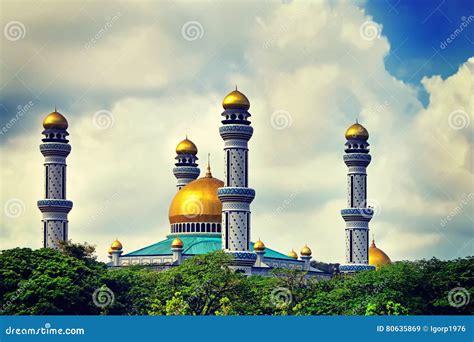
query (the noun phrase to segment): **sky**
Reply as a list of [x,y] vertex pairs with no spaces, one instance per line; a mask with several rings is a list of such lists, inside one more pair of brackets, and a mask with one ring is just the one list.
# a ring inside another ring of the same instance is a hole
[[202,171],[207,153],[211,153],[213,176],[223,179],[223,142],[218,133],[222,100],[236,85],[250,99],[254,134],[249,143],[250,153],[249,182],[257,194],[252,206],[252,241],[260,238],[267,246],[285,253],[293,248],[298,251],[307,243],[317,261],[344,262],[344,224],[339,211],[346,206],[346,167],[343,162],[344,132],[357,118],[370,132],[372,162],[368,168],[368,201],[377,212],[369,225],[378,245],[395,261],[437,257],[446,260],[473,254],[474,207],[472,86],[474,63],[472,50],[474,19],[469,1],[399,1],[218,2],[1,2],[0,124],[1,192],[0,248],[41,247],[41,215],[36,205],[43,188],[43,158],[37,146],[41,143],[42,119],[55,107],[68,118],[72,151],[68,159],[68,197],[75,205],[69,215],[69,237],[76,242],[87,242],[96,246],[99,259],[104,260],[110,242],[119,237],[126,253],[159,241],[169,232],[168,209],[177,187],[172,171],[176,145],[187,134],[198,147]]

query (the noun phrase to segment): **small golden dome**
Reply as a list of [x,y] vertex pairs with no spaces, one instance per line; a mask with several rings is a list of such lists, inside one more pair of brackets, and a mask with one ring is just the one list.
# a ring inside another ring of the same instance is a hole
[[369,136],[369,134],[366,128],[357,122],[356,123],[352,125],[346,130],[345,135],[346,139],[355,139],[368,140]]
[[305,244],[305,245],[300,252],[301,255],[306,256],[311,256],[312,254],[312,252],[310,248]]
[[169,210],[169,220],[171,224],[177,223],[198,222],[210,222],[221,223],[222,213],[222,204],[217,195],[217,189],[224,186],[224,182],[211,176],[210,170],[206,175],[189,183],[177,192],[171,203]]
[[179,154],[189,154],[196,155],[198,151],[198,150],[195,144],[186,137],[187,138],[183,140],[177,145],[176,149],[176,153]]
[[174,248],[183,248],[184,245],[182,240],[178,237],[176,237],[172,242],[171,247]]
[[289,257],[294,259],[298,259],[298,255],[297,254],[294,250],[293,248],[288,254]]
[[222,104],[224,109],[239,109],[248,110],[250,106],[250,103],[247,97],[242,93],[236,89],[228,94],[224,99]]
[[257,242],[255,242],[253,247],[254,251],[262,251],[266,249],[264,248],[266,248],[264,243],[259,239]]
[[68,123],[65,117],[61,114],[55,110],[55,111],[49,114],[44,118],[43,122],[43,126],[45,129],[56,128],[60,129],[64,129],[64,130],[68,128]]
[[116,239],[112,244],[111,243],[110,249],[114,251],[118,250],[122,250],[123,246],[122,246],[121,242]]
[[375,242],[376,241],[372,240],[372,243],[369,248],[369,264],[378,268],[383,265],[388,264],[392,263],[391,262],[390,258],[380,249],[376,247]]

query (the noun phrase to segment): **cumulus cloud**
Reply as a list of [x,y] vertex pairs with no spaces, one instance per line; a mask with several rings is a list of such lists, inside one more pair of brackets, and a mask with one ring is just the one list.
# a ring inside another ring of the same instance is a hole
[[[369,168],[369,197],[381,207],[371,226],[379,246],[394,260],[436,256],[449,258],[472,253],[472,244],[464,246],[472,224],[472,200],[462,201],[472,189],[472,108],[468,105],[474,60],[470,59],[449,79],[434,77],[422,81],[430,97],[430,105],[424,109],[416,97],[416,90],[391,76],[384,68],[383,59],[390,51],[389,43],[383,34],[372,39],[362,36],[360,28],[371,19],[358,7],[349,3],[293,3],[287,4],[248,5],[226,4],[196,6],[191,13],[184,4],[139,4],[135,7],[105,8],[99,4],[90,4],[82,8],[57,9],[64,14],[54,28],[45,26],[46,19],[38,16],[21,18],[34,36],[10,45],[5,57],[8,72],[2,83],[9,93],[19,97],[27,90],[9,77],[27,61],[19,47],[27,49],[29,57],[40,51],[22,72],[21,77],[38,97],[41,106],[59,94],[66,105],[73,150],[68,160],[68,196],[75,204],[70,214],[70,237],[76,241],[87,241],[97,245],[102,260],[109,243],[118,236],[127,252],[161,240],[169,231],[167,216],[168,206],[176,190],[172,171],[175,145],[187,134],[198,145],[201,168],[210,151],[214,176],[222,179],[223,169],[222,142],[218,132],[222,98],[236,84],[250,99],[254,136],[250,142],[250,183],[258,192],[252,207],[254,240],[260,237],[268,246],[286,252],[309,243],[317,260],[340,262],[344,259],[344,223],[338,211],[345,206],[346,168],[342,160],[345,129],[357,118],[369,129],[373,160]],[[34,114],[22,118],[20,124],[28,130],[9,132],[1,139],[2,173],[1,204],[18,197],[24,204],[24,213],[18,217],[3,216],[1,225],[2,249],[17,246],[40,247],[40,215],[35,203],[42,193],[42,157],[38,150],[43,112],[37,107]],[[189,40],[182,37],[183,23],[198,20],[203,30],[201,39]],[[85,44],[119,11],[120,15],[96,43],[87,48]],[[102,130],[95,113],[103,110],[110,116]],[[39,50],[50,32],[54,49]],[[443,226],[443,219],[460,205],[460,210]],[[71,40],[61,39],[58,31]]]

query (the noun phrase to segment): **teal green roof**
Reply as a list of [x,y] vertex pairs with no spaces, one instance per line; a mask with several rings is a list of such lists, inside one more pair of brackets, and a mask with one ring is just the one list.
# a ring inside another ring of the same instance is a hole
[[[184,247],[183,254],[194,255],[205,254],[214,251],[222,249],[221,237],[213,235],[185,235],[179,237],[183,241]],[[161,255],[168,255],[172,254],[171,248],[171,244],[175,237],[173,236],[166,239],[135,251],[129,253],[123,256],[138,256]],[[269,248],[266,248],[265,253],[265,257],[268,258],[282,259],[295,260],[285,255]],[[253,251],[253,243],[251,243],[252,249]]]

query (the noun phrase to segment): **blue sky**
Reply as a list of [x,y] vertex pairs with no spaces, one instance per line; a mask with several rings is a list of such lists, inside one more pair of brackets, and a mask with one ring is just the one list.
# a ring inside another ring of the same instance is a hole
[[[465,62],[467,58],[471,56],[474,49],[474,25],[469,25],[465,28],[460,24],[467,21],[471,22],[474,18],[470,18],[474,13],[472,1],[466,0],[453,1],[439,0],[430,1],[416,0],[370,0],[363,6],[368,14],[372,15],[375,21],[383,24],[383,34],[389,39],[391,46],[391,51],[385,59],[387,70],[399,79],[419,87],[421,100],[426,105],[428,100],[426,91],[420,87],[420,80],[426,76],[440,75],[445,78],[455,73],[461,64]],[[450,37],[456,29],[461,27],[463,31],[452,43],[446,43],[446,39]]]
[[[95,244],[102,260],[110,243],[118,236],[126,253],[161,240],[169,232],[168,209],[176,190],[172,170],[176,145],[187,134],[198,145],[200,161],[212,154],[214,176],[223,179],[223,143],[218,133],[222,98],[237,85],[250,99],[254,135],[250,142],[250,184],[258,193],[252,205],[253,239],[260,237],[269,247],[283,252],[309,245],[319,261],[341,262],[344,257],[344,224],[339,211],[346,206],[346,167],[342,160],[345,130],[358,118],[370,132],[372,162],[368,169],[369,204],[379,209],[370,226],[379,246],[394,260],[438,257],[448,259],[473,254],[474,190],[471,86],[474,70],[472,47],[474,20],[443,49],[439,47],[472,13],[468,2],[407,1],[391,2],[311,1],[285,1],[281,3],[199,2],[46,2],[2,2],[0,68],[0,120],[1,194],[0,247],[28,246],[41,247],[40,214],[35,202],[42,197],[43,158],[39,152],[43,117],[55,107],[68,118],[72,152],[68,159],[68,198],[75,202],[70,215],[70,238]],[[12,215],[8,210],[11,203],[19,204],[20,213]]]

